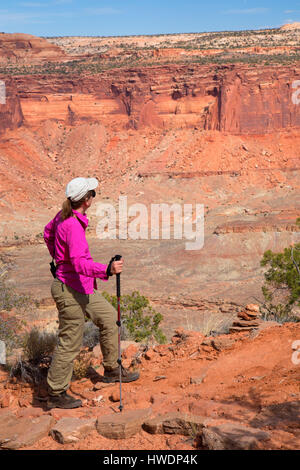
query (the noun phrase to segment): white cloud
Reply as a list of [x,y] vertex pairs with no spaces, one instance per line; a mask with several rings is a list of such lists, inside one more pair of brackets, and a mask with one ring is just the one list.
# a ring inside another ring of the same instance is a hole
[[26,1],[24,2],[20,2],[19,5],[23,7],[35,8],[46,7],[50,7],[50,8],[54,5],[59,5],[68,4],[72,3],[73,0],[51,0],[53,1],[37,2]]
[[49,5],[46,3],[30,2],[23,2],[18,4],[21,6],[26,7],[33,8],[37,7],[38,8],[42,7],[46,7]]
[[[1,28],[12,23],[20,25],[21,24],[40,24],[52,22],[57,18],[68,18],[93,16],[102,15],[109,15],[120,14],[121,11],[110,7],[96,8],[85,8],[79,11],[75,11],[71,8],[66,11],[57,11],[56,7],[49,11],[41,10],[40,7],[45,6],[49,7],[55,4],[71,3],[73,0],[54,0],[50,3],[46,1],[43,5],[39,2],[23,2],[19,4],[25,7],[29,7],[27,11],[19,12],[21,11],[12,11],[5,9],[0,10],[0,22]],[[33,8],[38,8],[35,10],[31,9]]]
[[51,13],[29,12],[31,13],[23,12],[10,12],[7,10],[0,10],[0,25],[7,23],[18,23],[27,24],[48,23],[51,17],[70,17],[74,16],[72,12],[57,12]]
[[118,10],[110,7],[104,7],[102,8],[85,8],[84,11],[89,14],[94,15],[103,15],[120,14],[122,10]]
[[265,13],[270,10],[268,9],[270,8],[261,8],[257,7],[259,8],[240,9],[231,9],[224,12],[226,14],[258,14]]
[[8,10],[0,10],[0,23],[5,22],[31,22],[31,20],[35,20],[35,19],[40,17],[41,15],[38,13],[21,13],[15,12],[17,13],[6,11]]

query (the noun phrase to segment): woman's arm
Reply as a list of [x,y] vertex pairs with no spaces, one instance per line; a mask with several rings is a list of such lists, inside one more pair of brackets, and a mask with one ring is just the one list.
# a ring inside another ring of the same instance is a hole
[[55,233],[54,220],[56,219],[53,219],[45,226],[44,231],[44,240],[46,244],[50,254],[53,259],[54,257],[54,251]]
[[80,222],[73,218],[70,221],[67,232],[66,237],[69,253],[70,261],[74,269],[78,274],[82,274],[89,277],[95,278],[99,278],[103,280],[108,280],[108,276],[106,274],[107,265],[95,262],[93,260],[91,257],[83,228],[81,227]]

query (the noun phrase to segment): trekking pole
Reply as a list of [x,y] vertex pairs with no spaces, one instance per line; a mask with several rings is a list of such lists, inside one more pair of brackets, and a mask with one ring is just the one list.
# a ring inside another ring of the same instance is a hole
[[[121,348],[121,321],[120,302],[120,298],[121,294],[120,289],[120,273],[119,273],[117,274],[116,275],[116,280],[117,300],[117,304],[118,318],[117,322],[118,330],[118,357],[119,371],[120,393],[120,402],[119,409],[121,413],[123,409],[122,400],[122,369]],[[122,257],[121,255],[115,255],[114,259],[115,261],[119,261]]]

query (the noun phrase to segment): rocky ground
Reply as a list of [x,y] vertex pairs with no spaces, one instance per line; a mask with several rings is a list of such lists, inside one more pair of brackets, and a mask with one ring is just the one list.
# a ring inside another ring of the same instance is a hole
[[[140,370],[141,375],[138,381],[122,385],[122,396],[123,412],[119,411],[120,398],[119,384],[104,384],[101,380],[102,371],[99,345],[90,354],[92,366],[88,378],[72,381],[69,391],[83,402],[83,407],[74,410],[46,409],[42,391],[14,379],[10,380],[6,372],[1,371],[0,392],[0,447],[14,449],[94,449],[101,450],[132,449],[156,450],[165,449],[179,450],[188,449],[298,449],[300,436],[299,355],[295,342],[299,337],[299,324],[289,323],[283,325],[257,320],[250,304],[236,319],[242,326],[230,334],[211,337],[178,328],[169,344],[144,347],[135,343],[123,344],[123,365],[132,365]],[[253,315],[251,329],[247,320],[241,318],[246,315]]]

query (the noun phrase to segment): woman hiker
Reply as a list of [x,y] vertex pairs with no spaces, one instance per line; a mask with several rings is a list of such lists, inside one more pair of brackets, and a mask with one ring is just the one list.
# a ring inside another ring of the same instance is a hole
[[[99,328],[101,349],[103,356],[104,373],[103,382],[119,382],[120,374],[118,362],[118,339],[117,312],[97,289],[96,277],[106,282],[111,275],[121,273],[123,265],[123,260],[112,262],[108,273],[109,265],[94,262],[91,256],[85,234],[88,223],[86,212],[92,203],[98,183],[97,178],[86,178],[80,177],[72,180],[67,184],[66,191],[67,198],[63,204],[62,209],[46,226],[44,230],[44,239],[51,256],[56,262],[56,277],[53,281],[51,288],[51,294],[56,303],[59,315],[59,322],[58,341],[47,376],[48,394],[47,408],[76,408],[82,405],[82,401],[67,394],[73,371],[73,361],[80,351],[82,343],[85,319],[86,314]],[[122,382],[130,382],[139,379],[139,372],[130,372],[122,366]]]

